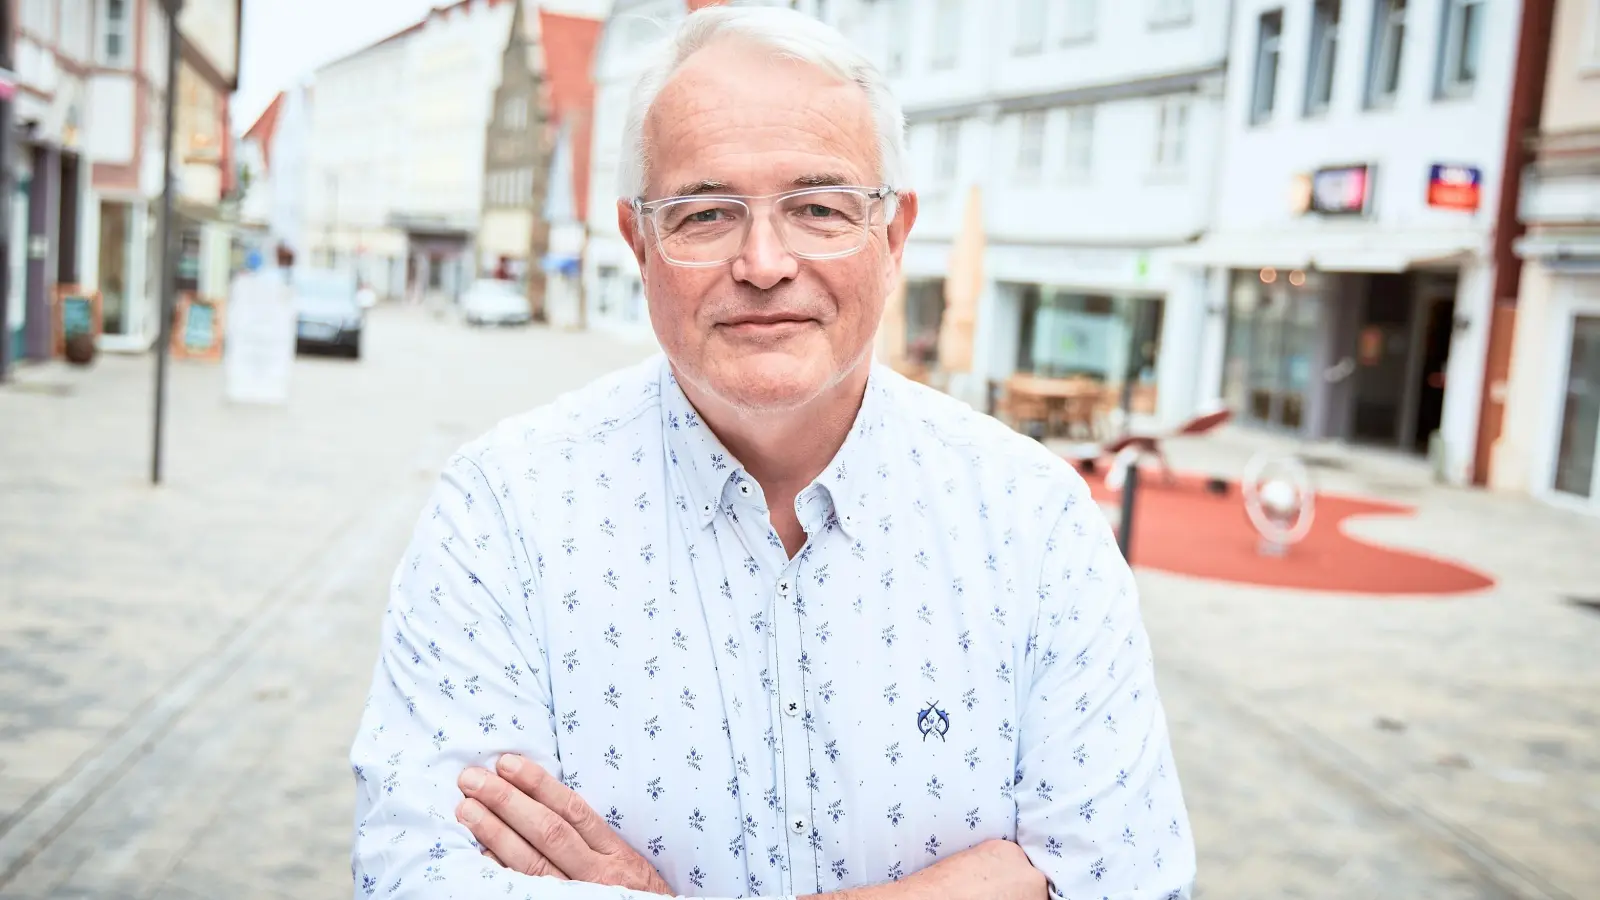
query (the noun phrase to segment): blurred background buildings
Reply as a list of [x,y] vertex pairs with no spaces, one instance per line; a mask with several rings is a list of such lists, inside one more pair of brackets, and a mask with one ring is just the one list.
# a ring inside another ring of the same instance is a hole
[[[888,74],[905,105],[921,219],[906,254],[906,286],[890,302],[878,348],[884,361],[986,410],[1001,406],[1014,376],[1091,380],[1124,397],[1131,413],[1168,426],[1224,405],[1248,428],[1428,459],[1444,481],[1520,490],[1593,511],[1600,498],[1600,1],[1581,0],[792,0],[789,4],[840,27]],[[253,123],[230,120],[239,49],[240,0],[190,0],[181,19],[179,288],[220,295],[247,248],[285,245],[312,265],[349,271],[387,301],[452,304],[474,278],[515,281],[542,320],[651,340],[638,272],[615,226],[618,139],[641,51],[703,0],[459,0],[286,86]],[[154,340],[164,19],[159,0],[20,0],[3,5],[8,101],[4,367],[50,356],[50,300],[57,284],[97,287],[104,295],[103,349],[140,352]]]

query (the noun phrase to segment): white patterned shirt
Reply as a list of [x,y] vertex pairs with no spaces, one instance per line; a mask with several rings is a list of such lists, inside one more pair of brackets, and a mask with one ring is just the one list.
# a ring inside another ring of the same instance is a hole
[[458,773],[509,751],[523,754],[579,792],[683,896],[733,897],[820,894],[898,879],[989,838],[1016,840],[1059,897],[1187,897],[1196,859],[1132,578],[1081,478],[1038,444],[936,392],[876,367],[854,426],[833,462],[794,502],[809,541],[790,559],[771,524],[761,489],[704,424],[659,356],[499,426],[449,462],[395,577],[373,686],[351,757],[359,788],[353,873],[356,897],[527,897],[610,900],[634,895],[619,888],[527,877],[488,862],[455,816]]

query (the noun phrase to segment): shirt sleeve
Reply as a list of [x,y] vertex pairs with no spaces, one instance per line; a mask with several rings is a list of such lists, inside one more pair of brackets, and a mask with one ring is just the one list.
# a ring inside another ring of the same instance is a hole
[[620,888],[532,877],[513,872],[485,859],[468,830],[455,821],[454,810],[463,798],[456,784],[459,772],[471,765],[490,767],[501,752],[519,753],[561,778],[545,655],[537,634],[537,559],[509,529],[494,485],[472,458],[457,455],[443,473],[393,580],[373,682],[350,758],[357,783],[356,830],[351,856],[355,899],[534,897],[561,900],[619,900],[645,896]]
[[1073,483],[1044,551],[1039,593],[1040,609],[1026,652],[1032,678],[1021,719],[1014,797],[1018,812],[1018,840],[1035,866],[1050,879],[1052,898],[1106,897],[1169,900],[1188,898],[1196,872],[1195,849],[1173,759],[1164,713],[1156,690],[1150,645],[1139,611],[1135,583],[1105,517],[1081,481]]

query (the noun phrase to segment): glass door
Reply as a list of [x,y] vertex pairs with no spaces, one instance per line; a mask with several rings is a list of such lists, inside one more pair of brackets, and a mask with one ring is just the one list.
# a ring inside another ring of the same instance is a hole
[[1599,496],[1596,457],[1600,444],[1600,315],[1580,315],[1573,318],[1569,361],[1565,389],[1553,487],[1556,491],[1592,500]]
[[1270,282],[1253,272],[1237,274],[1230,306],[1229,335],[1224,393],[1230,407],[1250,423],[1297,432],[1303,428],[1318,329],[1319,306],[1316,295],[1281,282],[1276,274],[1269,274]]

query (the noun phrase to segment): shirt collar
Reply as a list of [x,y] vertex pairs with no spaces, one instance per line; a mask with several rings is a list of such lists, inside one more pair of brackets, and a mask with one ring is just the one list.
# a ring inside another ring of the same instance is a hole
[[[721,443],[686,397],[664,358],[659,378],[662,422],[669,464],[679,470],[686,493],[678,505],[704,528],[720,510],[737,502],[734,497],[759,497],[759,489],[738,461]],[[869,376],[862,406],[843,445],[820,475],[796,499],[802,513],[802,523],[811,532],[819,525],[840,527],[847,536],[854,537],[865,530],[868,508],[862,478],[888,476],[888,465],[879,450],[887,412],[892,405],[887,400],[888,385],[875,365]],[[805,510],[816,509],[826,519],[822,522],[806,522]],[[744,494],[739,485],[748,481],[754,493]]]

